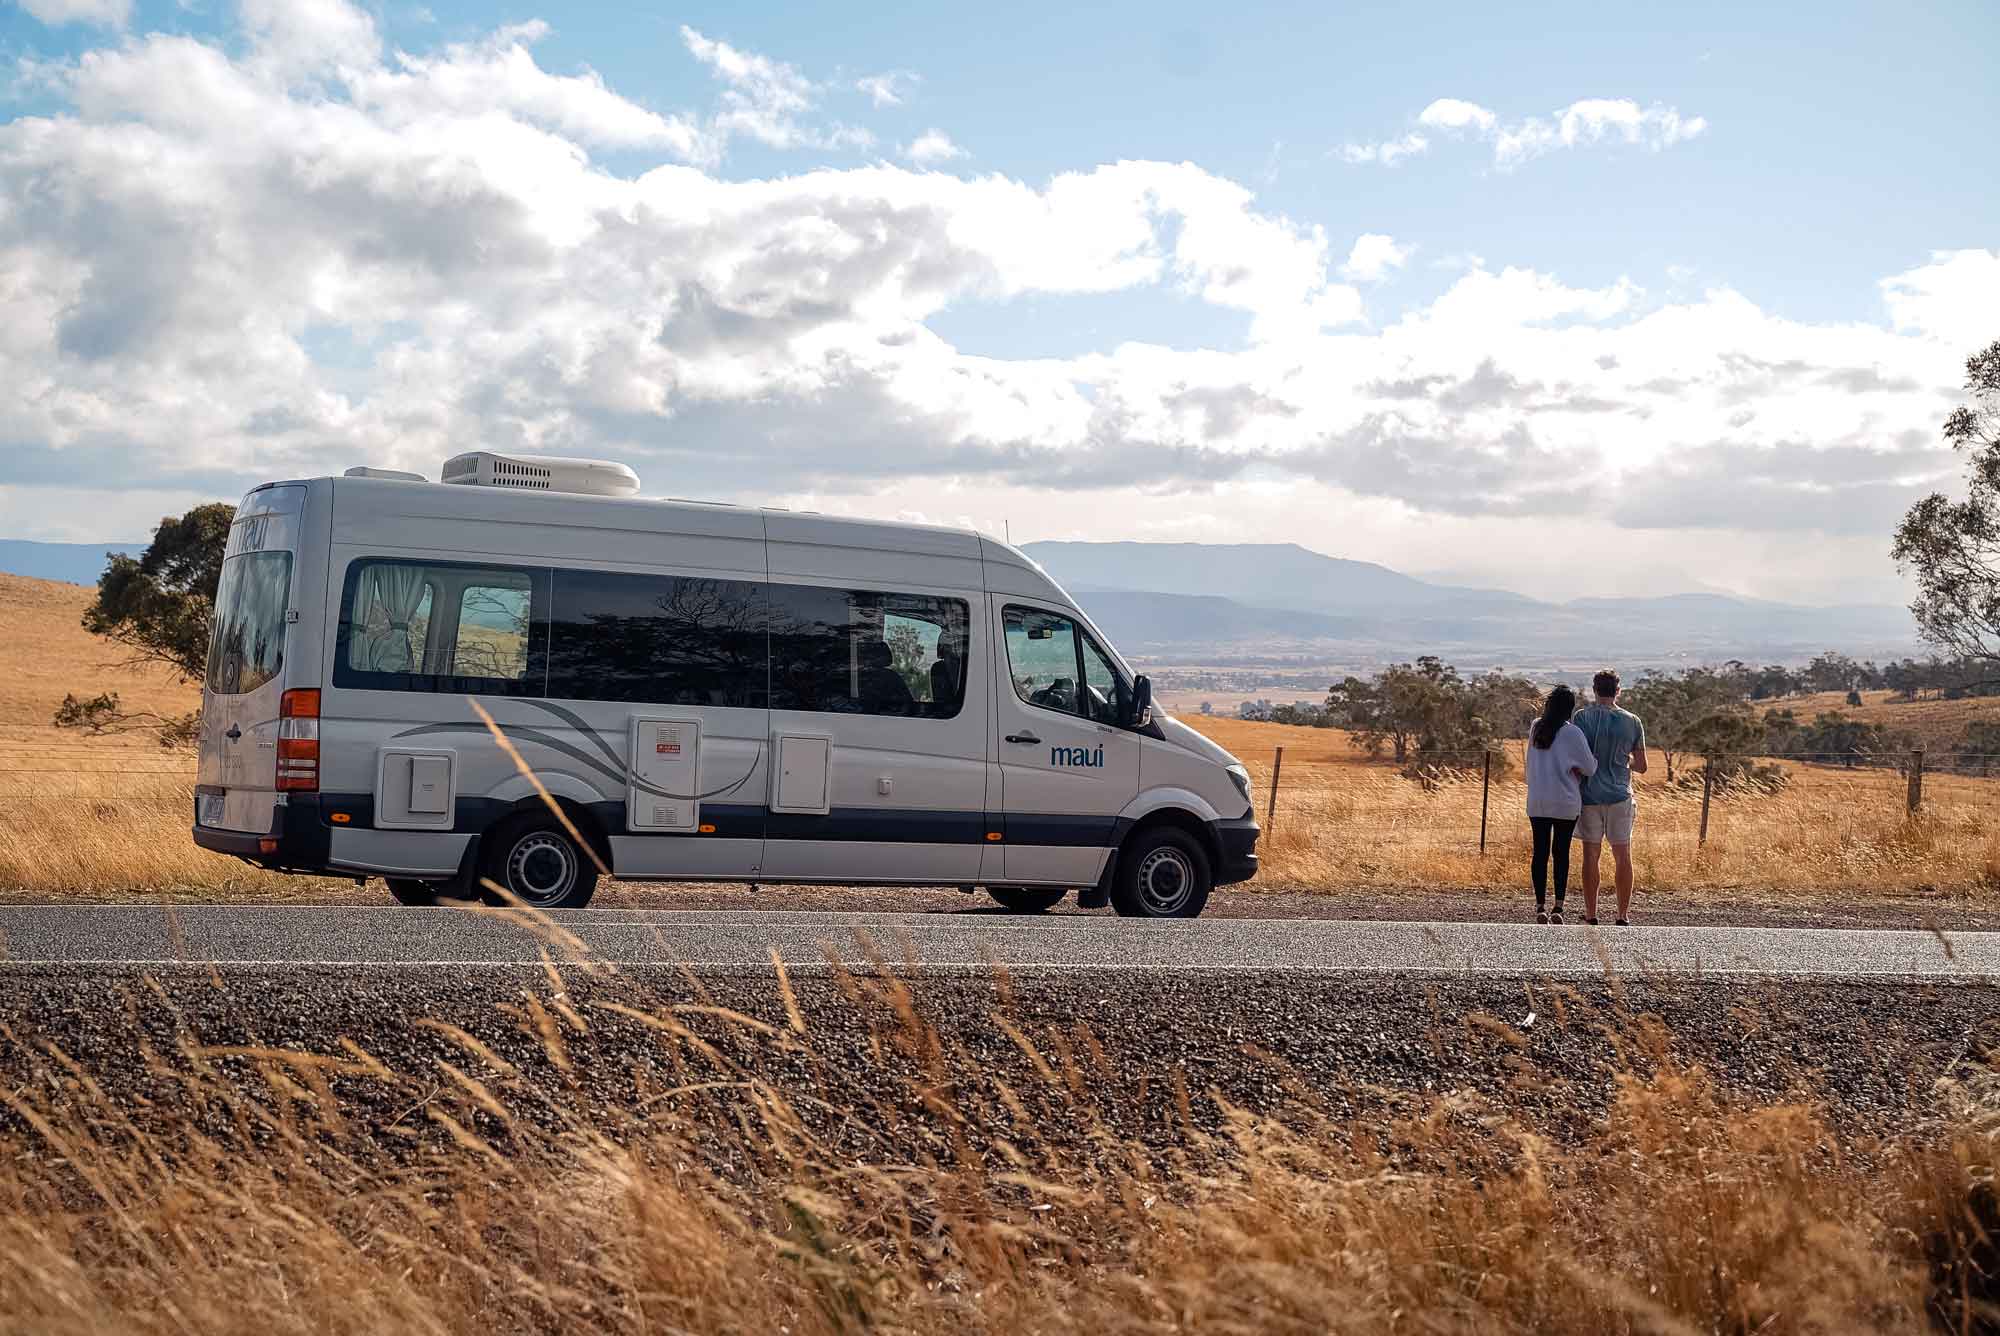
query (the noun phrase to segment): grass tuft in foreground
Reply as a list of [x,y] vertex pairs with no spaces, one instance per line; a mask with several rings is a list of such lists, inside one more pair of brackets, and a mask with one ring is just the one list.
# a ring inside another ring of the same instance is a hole
[[[911,986],[885,977],[838,976],[866,1029],[836,1036],[781,983],[784,1008],[765,1021],[706,1002],[694,981],[677,999],[556,970],[507,1006],[518,1043],[505,1052],[451,1024],[419,1022],[428,1056],[389,1063],[344,1040],[321,1048],[216,1042],[188,1029],[119,1078],[33,1034],[0,1035],[6,1129],[0,1145],[0,1325],[19,1331],[301,1331],[1104,1332],[1361,1330],[1607,1332],[1976,1331],[1999,1322],[1993,1207],[2000,1100],[1973,1076],[1943,1091],[1946,1120],[1885,1140],[1842,1131],[1814,1103],[1746,1104],[1679,1059],[1657,1027],[1628,1016],[1611,1027],[1622,1057],[1607,1113],[1567,1137],[1495,1097],[1374,1092],[1378,1113],[1340,1116],[1276,1061],[1264,1060],[1280,1095],[1258,1115],[1177,1069],[1137,1068],[1106,1052],[1089,1026],[1016,1013],[1005,977],[994,979],[1005,1055],[977,1050],[925,1020]],[[620,1071],[584,1071],[584,1051],[626,1053]],[[858,1043],[869,1057],[866,1081],[834,1048]],[[632,1036],[628,1046],[593,1043],[608,1026]],[[1511,1048],[1506,1024],[1491,1022],[1497,1053]]]

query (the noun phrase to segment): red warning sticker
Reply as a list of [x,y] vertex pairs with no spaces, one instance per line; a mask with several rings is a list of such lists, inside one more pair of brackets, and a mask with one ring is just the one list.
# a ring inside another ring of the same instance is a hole
[[656,754],[667,755],[679,755],[682,750],[682,745],[676,741],[661,741],[656,744]]

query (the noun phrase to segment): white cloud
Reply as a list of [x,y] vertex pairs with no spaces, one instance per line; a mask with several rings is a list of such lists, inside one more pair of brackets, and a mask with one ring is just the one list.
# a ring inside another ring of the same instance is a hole
[[821,87],[788,64],[736,48],[683,24],[681,34],[688,51],[726,85],[719,110],[711,120],[712,130],[720,144],[739,134],[774,148],[869,148],[875,139],[866,129],[835,124],[822,130],[803,119],[815,109]]
[[927,130],[902,150],[903,156],[920,167],[926,167],[967,156],[966,150],[954,143],[944,131],[934,127]]
[[1379,163],[1384,166],[1394,166],[1404,158],[1420,154],[1428,150],[1429,142],[1426,136],[1413,132],[1396,139],[1373,144],[1346,143],[1336,151],[1347,163],[1356,164]]
[[1630,99],[1590,99],[1578,101],[1558,113],[1552,123],[1531,117],[1515,126],[1501,128],[1494,137],[1495,163],[1504,170],[1558,148],[1568,148],[1599,143],[1611,139],[1656,151],[1693,139],[1705,131],[1708,123],[1702,116],[1683,118],[1676,109],[1656,104],[1643,109]]
[[[1372,324],[1356,286],[1407,262],[1409,245],[1372,233],[1333,253],[1322,229],[1261,209],[1249,189],[1187,163],[1116,162],[1033,182],[870,164],[726,181],[700,165],[709,121],[643,108],[588,73],[555,76],[535,62],[533,26],[410,56],[381,53],[364,15],[325,11],[326,54],[275,22],[209,43],[163,34],[109,41],[52,74],[66,110],[0,125],[0,431],[0,517],[101,495],[103,514],[129,513],[117,495],[229,495],[253,480],[370,462],[429,470],[466,443],[625,458],[660,492],[758,499],[774,486],[835,497],[897,494],[896,508],[996,519],[988,495],[1066,496],[1133,484],[1182,497],[1257,486],[1328,501],[1329,513],[1446,516],[1498,526],[1517,516],[1581,512],[1616,530],[1821,531],[1879,536],[1913,489],[1952,471],[1935,429],[1966,352],[1960,333],[1991,308],[2000,254],[1953,251],[1885,282],[1882,325],[1781,320],[1724,287],[1662,302],[1625,279],[1593,286],[1474,260],[1428,305]],[[1184,349],[1135,338],[1069,357],[1006,358],[961,352],[926,323],[949,305],[1120,291],[1166,292],[1244,316],[1248,339]],[[694,34],[689,44],[742,100],[721,109],[793,122],[781,138],[821,135],[805,75]],[[651,152],[660,164],[631,177],[592,162],[597,144]],[[1220,510],[1230,524],[1265,512]]]
[[[1677,109],[1656,103],[1644,108],[1631,99],[1582,99],[1568,105],[1546,119],[1532,116],[1511,124],[1502,122],[1496,112],[1479,104],[1456,98],[1439,98],[1427,105],[1417,116],[1417,124],[1427,130],[1491,143],[1496,167],[1504,172],[1559,148],[1572,148],[1614,141],[1658,151],[1698,137],[1709,128],[1705,117],[1683,117]],[[1345,144],[1338,152],[1348,163],[1393,165],[1403,157],[1428,150],[1430,140],[1414,130],[1400,139],[1374,144]]]
[[920,80],[916,74],[907,71],[897,70],[881,74],[862,77],[855,84],[855,89],[870,98],[876,108],[902,105]]
[[113,28],[122,28],[129,22],[132,0],[20,0],[23,10],[46,25],[57,26],[72,23],[84,23]]
[[1881,280],[1880,288],[1894,327],[1951,343],[1968,355],[2000,337],[2000,252],[1977,249],[1933,252],[1930,264]]
[[1392,236],[1369,233],[1358,237],[1340,271],[1343,276],[1359,282],[1379,282],[1406,263],[1415,247],[1398,245]]
[[1429,127],[1459,131],[1470,131],[1483,135],[1492,133],[1497,123],[1497,117],[1494,112],[1477,104],[1453,98],[1442,98],[1433,101],[1418,115],[1418,123]]
[[548,73],[537,64],[530,48],[547,34],[546,24],[532,22],[502,29],[478,42],[448,45],[437,56],[421,57],[398,53],[392,68],[369,69],[350,81],[357,104],[380,111],[400,125],[438,117],[473,118],[499,110],[592,147],[662,150],[685,161],[706,160],[715,156],[708,132],[693,117],[655,113],[612,92],[594,71],[568,77]]

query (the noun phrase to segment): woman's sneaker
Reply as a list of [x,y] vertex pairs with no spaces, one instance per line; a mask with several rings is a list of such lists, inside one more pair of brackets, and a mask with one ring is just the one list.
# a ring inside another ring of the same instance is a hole
[[1562,924],[1564,921],[1563,911],[1559,905],[1551,915],[1548,921],[1554,924]]

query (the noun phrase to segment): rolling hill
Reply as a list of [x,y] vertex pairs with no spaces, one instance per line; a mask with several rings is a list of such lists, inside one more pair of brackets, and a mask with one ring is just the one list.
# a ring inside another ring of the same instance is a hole
[[52,543],[0,538],[0,573],[75,584],[94,585],[105,567],[107,553],[122,552],[138,555],[146,549],[148,542]]

